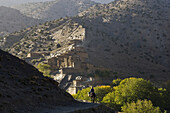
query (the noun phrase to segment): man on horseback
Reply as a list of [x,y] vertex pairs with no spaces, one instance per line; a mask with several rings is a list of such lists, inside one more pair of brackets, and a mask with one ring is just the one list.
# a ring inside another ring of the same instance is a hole
[[94,103],[94,102],[96,95],[94,91],[93,87],[92,85],[90,92],[89,93],[89,97],[91,97],[91,101]]

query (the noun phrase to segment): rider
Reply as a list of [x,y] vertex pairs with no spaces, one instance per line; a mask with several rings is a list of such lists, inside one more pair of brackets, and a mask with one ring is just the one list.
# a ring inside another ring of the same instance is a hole
[[89,96],[91,94],[95,94],[94,91],[94,89],[92,85],[91,87],[91,91],[90,89]]
[[91,101],[94,103],[96,95],[94,92],[93,86],[92,85],[90,92],[89,93],[89,97],[91,97]]

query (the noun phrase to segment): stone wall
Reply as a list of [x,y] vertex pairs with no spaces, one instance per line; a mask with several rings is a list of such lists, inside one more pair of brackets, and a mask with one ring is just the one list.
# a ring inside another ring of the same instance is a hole
[[69,91],[67,92],[71,94],[75,94],[79,91],[77,90],[82,90],[82,87],[69,87],[67,91]]

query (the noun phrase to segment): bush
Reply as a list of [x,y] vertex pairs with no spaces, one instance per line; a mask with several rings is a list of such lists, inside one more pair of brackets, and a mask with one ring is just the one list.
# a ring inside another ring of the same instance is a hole
[[59,44],[58,43],[56,47],[59,48],[62,46]]
[[159,107],[154,107],[151,101],[149,100],[150,101],[146,100],[139,100],[136,102],[128,103],[123,106],[122,107],[122,111],[126,113],[161,113],[161,111]]
[[51,72],[50,65],[41,63],[39,63],[37,67],[38,70],[43,73],[44,76],[51,77],[50,74]]
[[114,86],[118,86],[122,80],[118,78],[118,79],[112,81],[111,85]]

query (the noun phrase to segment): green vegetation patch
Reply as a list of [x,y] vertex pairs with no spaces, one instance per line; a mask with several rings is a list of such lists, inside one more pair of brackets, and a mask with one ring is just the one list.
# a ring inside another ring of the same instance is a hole
[[[168,110],[170,106],[170,92],[168,88],[169,84],[167,82],[165,85],[167,89],[155,87],[149,80],[145,80],[142,78],[127,78],[125,79],[117,79],[112,81],[111,86],[98,86],[94,87],[95,92],[97,96],[97,101],[104,104],[109,107],[113,108],[116,111],[123,111],[127,113],[161,113],[161,111]],[[90,101],[90,97],[88,97],[88,92],[89,92],[91,88],[86,88],[77,92],[77,94],[72,96],[76,99],[77,99]],[[135,112],[130,112],[133,111]]]
[[51,70],[50,65],[41,63],[39,63],[37,67],[38,70],[43,73],[43,75],[47,77],[51,77],[50,72],[51,74]]
[[126,113],[144,113],[142,112],[151,113],[161,113],[161,111],[159,107],[154,107],[151,101],[149,100],[137,100],[139,101],[135,102],[128,103],[123,106],[122,107],[122,111]]
[[[98,86],[94,87],[94,89],[97,97],[96,101],[99,102],[101,102],[102,101],[104,96],[110,92],[112,91],[112,90],[111,86]],[[76,95],[73,95],[74,98],[77,99],[91,101],[91,99],[88,95],[88,93],[89,93],[91,88],[90,87],[86,88],[80,91],[80,89]]]

